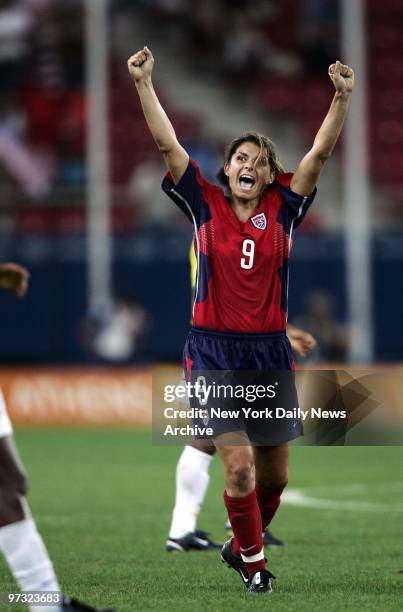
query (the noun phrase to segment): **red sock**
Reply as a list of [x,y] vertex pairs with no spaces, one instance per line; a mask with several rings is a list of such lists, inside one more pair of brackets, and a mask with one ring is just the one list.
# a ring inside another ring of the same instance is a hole
[[262,540],[262,526],[260,513],[255,491],[244,497],[230,497],[225,490],[224,495],[224,501],[234,534],[234,537],[232,546],[234,554],[241,555],[245,563],[250,577],[258,570],[265,568],[265,564]]
[[275,489],[266,488],[256,485],[256,495],[261,517],[262,527],[264,529],[270,524],[280,504],[281,495],[284,488],[280,486]]

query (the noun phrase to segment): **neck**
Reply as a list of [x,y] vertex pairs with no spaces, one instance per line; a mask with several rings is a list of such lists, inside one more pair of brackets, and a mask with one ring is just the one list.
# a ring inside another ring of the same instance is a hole
[[240,221],[244,222],[248,220],[252,214],[254,210],[258,207],[259,201],[259,197],[252,200],[246,200],[239,198],[233,196],[231,202],[231,206],[235,214]]

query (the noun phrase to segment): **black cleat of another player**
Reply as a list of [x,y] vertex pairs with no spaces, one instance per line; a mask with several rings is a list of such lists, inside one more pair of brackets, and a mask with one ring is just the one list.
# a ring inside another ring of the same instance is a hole
[[210,540],[207,533],[201,530],[196,530],[192,533],[189,533],[181,538],[173,539],[175,538],[168,538],[165,548],[167,552],[186,552],[192,550],[204,551],[207,550],[215,550],[221,548],[221,545]]
[[250,580],[249,585],[246,591],[253,593],[271,593],[273,590],[272,580],[276,578],[267,570],[263,569],[255,572]]
[[223,562],[227,563],[228,566],[238,572],[241,578],[246,589],[249,583],[249,578],[247,569],[245,564],[241,557],[233,553],[232,548],[232,544],[233,538],[231,538],[222,546],[221,557]]
[[208,542],[208,548],[212,550],[217,550],[222,548],[222,544],[219,544],[214,542],[208,537],[209,533],[206,532],[201,530],[196,529],[194,533],[195,537],[199,538]]
[[109,608],[95,608],[87,605],[80,602],[75,599],[65,596],[63,596],[63,601],[62,608],[63,612],[116,612],[115,609]]
[[281,547],[285,546],[285,542],[284,541],[280,539],[275,537],[267,528],[263,532],[263,545],[266,546],[272,546]]

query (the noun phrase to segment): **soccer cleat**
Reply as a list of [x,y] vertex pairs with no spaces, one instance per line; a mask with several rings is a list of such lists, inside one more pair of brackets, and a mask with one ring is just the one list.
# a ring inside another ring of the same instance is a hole
[[267,570],[263,569],[255,572],[249,582],[249,587],[248,585],[247,591],[253,593],[271,593],[273,590],[272,580],[276,577]]
[[167,552],[186,552],[192,550],[214,550],[222,547],[218,544],[209,539],[208,535],[209,534],[201,530],[196,530],[192,533],[189,533],[181,538],[173,539],[175,538],[168,538],[165,548]]
[[222,544],[219,544],[214,542],[208,537],[210,533],[200,530],[196,529],[194,533],[195,537],[206,540],[208,544],[209,549],[217,550],[222,548]]
[[227,563],[228,567],[233,569],[238,572],[241,578],[246,589],[249,583],[249,578],[247,569],[242,557],[237,555],[233,553],[232,548],[232,544],[233,538],[231,538],[223,545],[221,553],[221,558],[223,562]]
[[116,612],[115,609],[109,608],[95,608],[82,603],[75,599],[63,595],[63,602],[61,608],[63,612]]
[[267,529],[266,528],[263,532],[263,545],[266,546],[273,546],[280,547],[285,546],[285,542],[284,541],[277,538]]

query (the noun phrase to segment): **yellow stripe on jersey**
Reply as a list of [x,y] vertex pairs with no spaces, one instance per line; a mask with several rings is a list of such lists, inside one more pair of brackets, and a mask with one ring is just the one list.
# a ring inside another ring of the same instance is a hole
[[190,272],[190,279],[192,291],[196,290],[195,289],[196,284],[197,268],[197,259],[195,253],[193,241],[192,242],[190,248],[189,254]]

